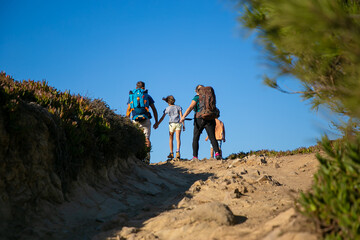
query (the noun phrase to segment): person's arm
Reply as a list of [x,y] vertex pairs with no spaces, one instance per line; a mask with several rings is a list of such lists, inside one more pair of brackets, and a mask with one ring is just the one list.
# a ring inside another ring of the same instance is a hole
[[[185,131],[185,122],[182,123],[183,127],[183,131]],[[180,117],[181,119],[183,115],[181,109],[180,112]]]
[[130,104],[129,103],[127,109],[126,113],[126,117],[130,118],[131,110]]
[[150,106],[153,112],[154,117],[155,119],[155,123],[159,122],[158,121],[158,115],[157,110],[154,104],[151,104]]
[[222,131],[223,129],[222,134],[223,142],[226,142],[225,135],[225,128],[223,123],[222,126]]
[[165,117],[166,114],[164,113],[158,122],[153,125],[153,128],[155,129],[159,128],[158,127]]
[[187,115],[189,115],[189,113],[193,110],[197,103],[195,102],[197,101],[192,100],[191,104],[190,105],[187,110],[186,110],[184,114],[181,118],[180,122],[183,123]]

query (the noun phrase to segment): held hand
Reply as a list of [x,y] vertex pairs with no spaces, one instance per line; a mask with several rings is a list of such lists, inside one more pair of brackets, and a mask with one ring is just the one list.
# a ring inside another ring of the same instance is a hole
[[157,123],[156,122],[153,126],[154,129],[157,129],[159,124]]
[[186,116],[184,115],[183,114],[180,120],[180,124],[181,122],[184,126],[185,119],[186,121]]

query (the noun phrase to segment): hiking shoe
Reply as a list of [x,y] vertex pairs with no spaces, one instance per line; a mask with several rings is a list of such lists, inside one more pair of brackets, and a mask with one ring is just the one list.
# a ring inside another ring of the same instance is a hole
[[200,160],[198,158],[194,156],[190,161],[194,162],[198,162]]
[[217,152],[215,155],[215,157],[217,160],[221,160],[222,159],[221,154]]
[[176,159],[180,159],[180,152],[178,150],[176,153]]
[[166,157],[169,159],[173,159],[174,158],[173,153],[171,153]]

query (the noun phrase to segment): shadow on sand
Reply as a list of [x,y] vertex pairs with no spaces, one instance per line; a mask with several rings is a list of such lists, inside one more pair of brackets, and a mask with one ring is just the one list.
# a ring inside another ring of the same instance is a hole
[[[181,167],[177,167],[169,162],[161,165],[142,165],[136,166],[130,174],[126,176],[124,180],[126,180],[121,187],[124,197],[123,201],[125,201],[128,208],[121,211],[117,214],[126,214],[126,221],[121,223],[117,222],[113,229],[121,230],[122,227],[132,227],[139,228],[143,227],[146,221],[159,215],[164,212],[175,208],[181,200],[185,197],[191,198],[193,196],[186,191],[197,181],[200,180],[204,181],[215,175],[211,173],[194,173],[189,171],[189,169]],[[235,224],[239,224],[243,223],[248,219],[244,216],[235,216]],[[189,160],[189,164],[193,164]]]

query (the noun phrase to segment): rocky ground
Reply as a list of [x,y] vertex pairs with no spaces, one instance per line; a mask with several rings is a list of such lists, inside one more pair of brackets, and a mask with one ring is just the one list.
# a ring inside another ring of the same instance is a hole
[[96,219],[99,223],[93,233],[89,235],[93,240],[132,239],[162,239],[166,240],[177,239],[216,240],[245,239],[249,240],[254,239],[313,240],[318,239],[311,223],[295,211],[294,199],[298,197],[300,191],[305,191],[310,188],[314,174],[317,170],[318,162],[313,154],[297,155],[277,158],[257,157],[253,156],[241,159],[219,161],[215,160],[206,160],[197,162],[183,161],[164,162],[148,166],[137,165],[134,173],[128,176],[125,183],[117,190],[122,193],[122,201],[125,207],[106,219]]
[[175,240],[179,239],[214,240],[247,239],[279,240],[317,240],[312,223],[296,212],[294,203],[300,192],[308,190],[313,180],[313,175],[317,170],[318,162],[313,154],[308,154],[274,158],[250,156],[242,159],[228,160],[204,160],[196,162],[185,160],[159,163],[148,165],[131,158],[116,167],[114,171],[103,172],[102,180],[95,178],[89,184],[89,176],[76,182],[71,193],[66,196],[66,201],[60,205],[44,201],[37,213],[30,226],[12,235],[17,237],[7,239],[31,239],[122,240]]

